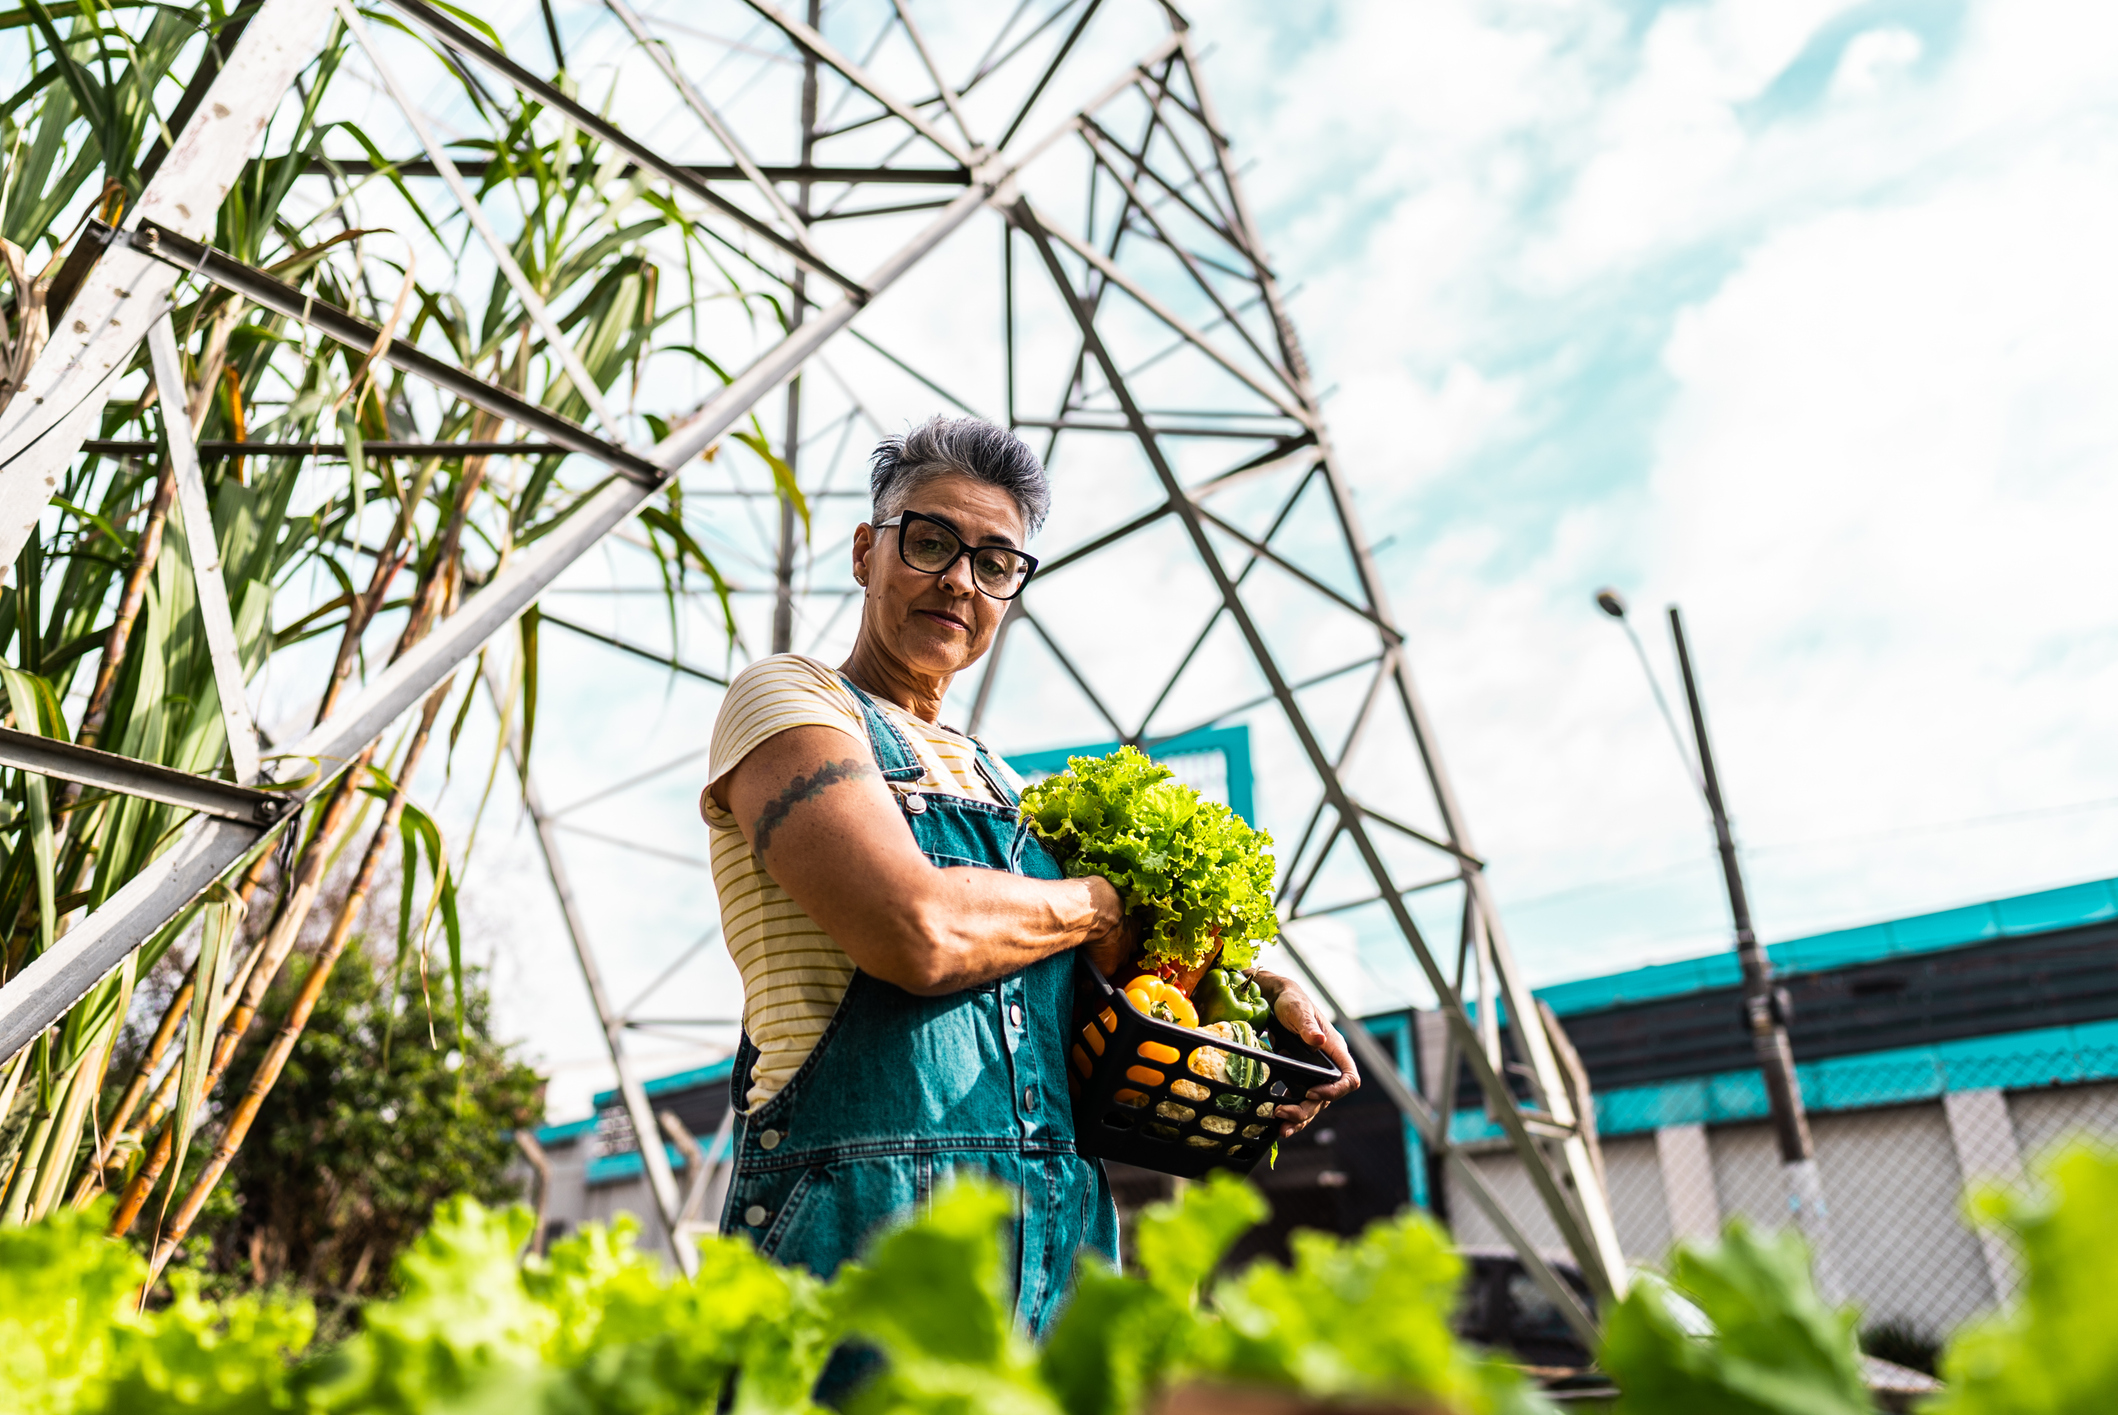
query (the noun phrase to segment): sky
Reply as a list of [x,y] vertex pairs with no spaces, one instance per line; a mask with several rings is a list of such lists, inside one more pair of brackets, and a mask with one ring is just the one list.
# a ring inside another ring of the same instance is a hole
[[[1680,704],[1662,611],[1682,605],[1761,936],[1774,940],[2118,874],[2118,632],[2106,549],[2117,510],[2118,401],[2107,394],[2118,314],[2118,13],[2092,4],[1759,0],[1664,4],[1200,0],[1190,9],[1210,82],[1295,318],[1451,772],[1524,969],[1540,984],[1725,948],[1729,925],[1705,814],[1624,633],[1593,606],[1605,584],[1625,594],[1662,688]],[[663,995],[684,1018],[732,1016],[738,989],[717,945],[693,801],[715,693],[547,630],[538,769],[562,806],[663,761],[671,773],[571,817],[583,831],[652,844],[657,860],[577,832],[565,848],[620,1002],[705,940]],[[579,1114],[608,1074],[554,905],[502,770],[465,889],[506,1027],[554,1072],[553,1115]],[[869,316],[976,401],[993,394],[989,310],[951,294],[989,279],[995,242],[983,234],[929,263]],[[658,610],[607,592],[636,574],[618,547],[571,573],[547,608],[646,640]],[[470,831],[495,744],[474,720],[436,805],[459,841]],[[1113,0],[1099,74],[1158,25],[1146,0]],[[1409,965],[1364,935],[1357,950],[1394,1000]],[[910,417],[933,400],[902,380],[881,408]],[[525,5],[509,40],[532,50],[542,31]],[[707,1054],[696,1046],[656,1053],[661,1068]],[[861,357],[841,347],[817,390]],[[570,33],[600,12],[559,5]],[[874,428],[850,418],[851,456]],[[820,531],[819,565],[843,553]]]
[[1298,7],[1216,0],[1196,7],[1212,79],[1276,260],[1303,287],[1294,305],[1346,464],[1358,485],[1439,731],[1524,963],[1539,982],[1705,951],[1728,937],[1704,816],[1622,631],[1591,605],[1604,583],[1624,592],[1667,692],[1678,693],[1662,609],[1683,606],[1761,934],[1775,939],[2112,874],[2118,866],[2118,759],[2109,725],[2118,661],[2108,557],[2118,405],[2111,395],[2118,159],[2117,13],[2096,5],[2020,3],[1350,3]]

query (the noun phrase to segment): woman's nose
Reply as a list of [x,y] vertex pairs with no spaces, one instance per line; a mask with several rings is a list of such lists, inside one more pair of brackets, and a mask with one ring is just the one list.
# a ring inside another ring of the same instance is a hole
[[952,592],[964,597],[970,597],[977,593],[970,556],[966,555],[958,558],[939,578]]

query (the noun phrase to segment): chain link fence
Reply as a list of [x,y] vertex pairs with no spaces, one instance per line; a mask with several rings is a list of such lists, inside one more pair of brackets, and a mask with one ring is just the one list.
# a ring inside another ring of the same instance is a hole
[[[1862,1104],[1862,1094],[1894,1098],[1921,1081],[1898,1063],[1865,1068],[1841,1063],[1822,1093],[1806,1097],[1829,1221],[1828,1272],[1845,1299],[1860,1307],[1864,1333],[1905,1353],[1934,1348],[1965,1322],[2012,1299],[2020,1279],[2006,1235],[1976,1229],[1968,1219],[1966,1190],[1978,1185],[2026,1190],[2041,1156],[2075,1139],[2118,1149],[2118,1080],[2017,1087],[1977,1085],[1976,1071],[1953,1066],[1938,1096],[1908,1103]],[[1711,1238],[1730,1217],[1770,1230],[1791,1222],[1777,1145],[1769,1122],[1681,1123],[1603,1135],[1600,1145],[1616,1228],[1626,1255],[1639,1265],[1659,1266],[1676,1240]],[[1559,1246],[1516,1160],[1503,1144],[1480,1140],[1465,1147],[1470,1158],[1540,1245]],[[1449,1221],[1461,1245],[1497,1244],[1501,1239],[1474,1204],[1445,1190]],[[2052,1054],[2050,1074],[2118,1076],[2118,1049]],[[2036,1059],[2018,1054],[2006,1060],[2008,1077],[2035,1070]]]

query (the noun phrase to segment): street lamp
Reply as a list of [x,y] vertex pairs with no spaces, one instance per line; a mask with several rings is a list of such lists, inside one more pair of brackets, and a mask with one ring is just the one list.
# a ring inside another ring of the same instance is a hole
[[1678,607],[1671,605],[1667,614],[1688,702],[1697,756],[1694,764],[1618,591],[1606,587],[1595,595],[1597,606],[1626,630],[1687,769],[1710,810],[1734,926],[1744,992],[1743,1023],[1752,1040],[1765,1087],[1787,1183],[1790,1208],[1811,1249],[1818,1282],[1828,1300],[1836,1300],[1836,1283],[1826,1258],[1827,1218],[1810,1129],[1792,1056],[1788,1028],[1791,1012],[1787,991],[1775,985],[1771,961],[1755,937],[1737,855],[1705,725],[1702,704]]

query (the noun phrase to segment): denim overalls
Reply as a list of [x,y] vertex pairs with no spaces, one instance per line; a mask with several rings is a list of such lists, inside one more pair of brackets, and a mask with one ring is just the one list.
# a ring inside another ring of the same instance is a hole
[[[1063,1046],[1071,1013],[1073,957],[1063,951],[998,982],[943,997],[921,998],[858,970],[815,1049],[782,1090],[747,1116],[741,1113],[758,1053],[745,1035],[733,1071],[735,1169],[721,1221],[722,1233],[750,1236],[763,1254],[827,1278],[882,1228],[921,1209],[953,1170],[976,1170],[1003,1181],[1018,1194],[1016,1281],[1018,1317],[1032,1334],[1043,1335],[1068,1296],[1077,1251],[1087,1249],[1117,1261],[1117,1215],[1101,1164],[1076,1154]],[[1054,880],[1064,876],[1045,846],[1029,832],[981,745],[979,772],[1007,805],[909,789],[925,772],[906,740],[859,688],[846,683],[861,705],[873,753],[921,850],[936,867],[977,866]],[[835,1360],[822,1397],[858,1373]]]

